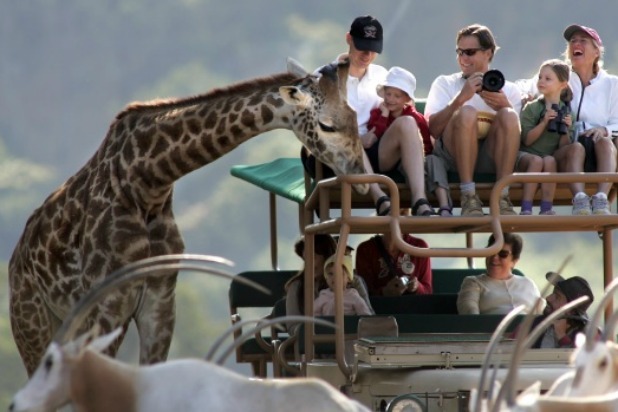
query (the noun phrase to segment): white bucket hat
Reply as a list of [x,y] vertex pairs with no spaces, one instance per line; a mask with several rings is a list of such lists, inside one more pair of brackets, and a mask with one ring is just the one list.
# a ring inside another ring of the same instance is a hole
[[380,97],[384,97],[383,89],[385,86],[397,88],[407,93],[410,99],[414,99],[414,94],[416,87],[416,80],[414,75],[410,72],[398,66],[394,66],[388,71],[385,82],[376,86],[377,93]]

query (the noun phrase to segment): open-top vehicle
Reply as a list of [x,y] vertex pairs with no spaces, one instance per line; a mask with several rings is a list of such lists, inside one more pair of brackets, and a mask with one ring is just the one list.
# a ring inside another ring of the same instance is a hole
[[[337,309],[333,320],[339,327],[334,331],[323,326],[307,325],[299,335],[280,340],[278,335],[272,336],[273,342],[260,342],[262,351],[272,354],[275,377],[283,371],[320,377],[376,411],[420,410],[425,411],[468,411],[470,390],[477,387],[491,335],[504,317],[495,315],[458,315],[455,304],[456,294],[463,276],[481,273],[472,267],[472,259],[493,255],[503,247],[503,232],[531,233],[537,232],[597,232],[602,239],[604,286],[613,280],[613,257],[612,232],[618,225],[618,215],[596,216],[504,216],[499,214],[498,202],[502,187],[510,186],[511,199],[516,203],[521,199],[521,185],[526,182],[558,182],[555,205],[571,204],[568,182],[578,181],[586,183],[587,189],[601,181],[618,182],[617,173],[512,174],[496,182],[494,176],[478,176],[477,190],[490,211],[484,217],[421,217],[399,216],[400,205],[410,205],[410,193],[402,180],[381,175],[350,175],[321,180],[307,177],[299,158],[276,159],[267,164],[234,166],[231,174],[269,191],[271,229],[272,271],[264,271],[265,276],[276,277],[278,264],[276,197],[283,197],[299,205],[299,226],[305,237],[305,259],[307,268],[313,268],[314,236],[321,232],[340,236],[336,258],[342,259],[350,235],[391,232],[399,248],[412,255],[457,258],[468,262],[459,269],[433,269],[434,295],[371,299],[380,325],[391,332],[373,333],[359,322],[363,317],[344,316],[341,287],[336,287]],[[535,349],[526,351],[520,363],[516,389],[521,390],[540,380],[541,391],[546,391],[561,375],[570,370],[569,359],[572,351],[567,349]],[[375,182],[382,184],[392,201],[390,216],[368,216],[357,211],[375,207],[369,196],[354,193],[353,185]],[[427,249],[416,248],[404,242],[401,233],[434,234],[465,237],[465,245],[460,248],[431,247]],[[504,380],[515,341],[506,333],[489,361],[498,366],[496,380]],[[486,248],[473,248],[473,235],[493,233],[498,242]],[[305,286],[305,313],[312,313],[313,283],[307,275]],[[451,192],[455,205],[459,200],[458,186],[453,184]],[[615,204],[616,193],[614,188],[610,194],[611,203]],[[611,303],[606,309],[606,316],[613,312]],[[243,357],[242,346],[237,354],[239,361]]]

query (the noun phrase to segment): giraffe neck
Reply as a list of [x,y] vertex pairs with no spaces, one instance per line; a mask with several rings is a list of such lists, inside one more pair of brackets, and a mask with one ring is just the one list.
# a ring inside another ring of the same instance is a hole
[[294,113],[292,108],[284,103],[279,94],[279,87],[291,84],[295,78],[287,74],[238,84],[229,88],[216,90],[208,94],[181,100],[149,103],[130,106],[117,116],[109,131],[118,138],[107,145],[111,153],[117,153],[120,158],[115,164],[118,180],[123,191],[139,191],[132,194],[147,203],[168,196],[173,183],[183,176],[210,163],[229,152],[252,137],[268,131],[280,128],[292,128]]

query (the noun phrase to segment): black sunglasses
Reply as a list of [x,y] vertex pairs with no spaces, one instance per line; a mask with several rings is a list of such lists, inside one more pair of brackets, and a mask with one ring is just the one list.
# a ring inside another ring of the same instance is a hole
[[501,250],[496,254],[499,258],[504,259],[506,259],[511,253],[511,251],[507,250]]
[[465,49],[457,48],[456,50],[456,54],[459,56],[465,55],[468,56],[474,56],[477,52],[481,51],[485,51],[487,49],[481,48],[473,48]]

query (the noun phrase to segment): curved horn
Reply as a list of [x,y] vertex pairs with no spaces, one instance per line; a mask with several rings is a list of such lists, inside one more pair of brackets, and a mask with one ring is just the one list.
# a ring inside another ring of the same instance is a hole
[[618,286],[618,278],[616,278],[605,288],[605,293],[602,298],[593,314],[593,315],[586,329],[586,335],[585,348],[587,351],[591,351],[595,340],[595,336],[599,326],[603,312],[608,303],[612,298],[613,294]]
[[515,346],[506,377],[497,397],[496,402],[493,407],[494,412],[498,410],[502,398],[505,398],[506,405],[512,408],[515,404],[515,385],[518,375],[518,365],[526,348],[527,337],[529,334],[535,317],[534,310],[544,299],[544,297],[553,285],[554,281],[565,268],[572,258],[573,254],[568,254],[556,272],[550,272],[551,274],[548,281],[543,288],[535,304],[526,315],[519,328]]
[[589,296],[582,296],[566,304],[560,308],[556,310],[546,317],[543,321],[539,323],[528,337],[523,347],[523,351],[524,351],[530,348],[547,328],[556,320],[569,311],[582,304],[589,300]]
[[54,341],[62,344],[70,338],[89,311],[111,290],[115,289],[129,282],[136,281],[152,275],[171,275],[170,271],[187,270],[201,271],[218,276],[240,281],[265,293],[271,293],[264,288],[252,282],[242,278],[238,278],[227,272],[194,264],[179,262],[183,260],[205,263],[219,263],[232,266],[232,263],[228,260],[212,256],[176,254],[153,257],[134,262],[114,272],[108,276],[99,284],[89,290],[73,307],[56,333]]
[[[279,323],[291,321],[298,322],[305,322],[318,324],[331,327],[337,330],[337,325],[331,322],[322,319],[304,316],[284,316],[266,320],[262,319],[256,320],[257,325],[241,335],[236,339],[231,344],[218,359],[216,363],[221,366],[225,361],[238,346],[242,345],[247,337],[251,336],[266,327]],[[225,333],[229,333],[229,328]]]
[[525,309],[525,305],[519,305],[512,310],[503,318],[494,332],[487,347],[483,360],[478,389],[479,393],[476,399],[476,403],[473,409],[475,411],[481,411],[482,395],[484,391],[485,384],[488,366],[494,351],[501,337],[502,337],[509,326],[518,314]]
[[615,332],[616,324],[618,321],[618,311],[615,311],[606,322],[602,337],[602,341],[608,341],[615,342],[616,338]]

